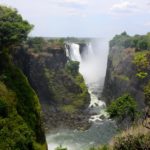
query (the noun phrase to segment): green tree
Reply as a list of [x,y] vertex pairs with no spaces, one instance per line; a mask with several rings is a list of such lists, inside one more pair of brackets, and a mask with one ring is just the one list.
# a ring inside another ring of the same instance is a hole
[[119,119],[119,121],[121,121],[125,119],[126,117],[130,117],[133,122],[137,113],[137,106],[135,100],[128,94],[124,94],[124,95],[120,97],[115,100],[108,106],[107,111],[110,115],[111,118]]
[[150,80],[147,85],[146,85],[144,89],[145,101],[146,105],[150,107]]
[[31,30],[33,27],[33,25],[31,25],[25,20],[23,20],[22,16],[19,14],[18,13],[16,9],[15,9],[0,5],[0,51],[8,51],[9,48],[17,45],[18,44],[19,44],[26,39],[28,34]]
[[63,148],[61,144],[60,146],[55,149],[56,150],[67,150],[67,148]]
[[75,76],[76,75],[78,74],[79,70],[79,62],[77,61],[69,61],[66,65],[66,71],[70,73]]
[[135,53],[133,58],[133,62],[136,66],[137,72],[136,76],[140,79],[144,79],[149,76],[149,72],[150,64],[149,60],[150,58],[150,52],[148,51],[140,51],[142,52],[137,52]]
[[32,37],[28,38],[27,43],[29,46],[29,48],[31,48],[35,51],[33,52],[38,52],[42,51],[46,46],[47,48],[48,43],[44,38],[40,37],[33,37],[31,38]]

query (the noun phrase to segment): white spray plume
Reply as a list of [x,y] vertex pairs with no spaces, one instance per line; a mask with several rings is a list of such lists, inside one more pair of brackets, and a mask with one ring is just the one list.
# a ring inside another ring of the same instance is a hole
[[66,47],[66,55],[69,56],[70,59],[74,61],[78,61],[80,62],[80,66],[79,70],[80,72],[83,76],[85,80],[88,85],[92,83],[98,82],[102,84],[103,84],[104,78],[105,76],[107,63],[108,49],[107,41],[106,41],[102,39],[94,39],[89,42],[87,47],[86,48],[82,53],[82,58],[79,50],[80,46],[78,44],[72,43],[68,45],[70,45],[70,49],[69,51]]
[[104,81],[104,77],[105,77],[107,63],[108,49],[107,41],[106,41],[102,39],[95,39],[91,41],[91,44],[90,42],[87,51],[86,49],[83,55],[85,55],[85,59],[82,59],[80,63],[80,70],[79,70],[82,75],[83,75],[86,82],[88,84],[96,82]]

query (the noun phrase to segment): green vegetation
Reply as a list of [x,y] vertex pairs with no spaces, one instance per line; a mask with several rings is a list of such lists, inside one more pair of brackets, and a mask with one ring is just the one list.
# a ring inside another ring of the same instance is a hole
[[29,47],[29,49],[33,51],[34,52],[39,52],[46,48],[48,44],[47,45],[47,41],[43,38],[41,37],[37,37],[31,38],[32,37],[28,38],[27,43]]
[[112,149],[117,150],[130,150],[128,149],[135,150],[139,149],[144,150],[148,150],[150,147],[149,148],[150,144],[150,135],[148,132],[146,135],[142,134],[136,135],[138,136],[130,135],[129,135],[121,137],[117,137],[114,144],[114,148]]
[[[5,62],[5,65],[2,67],[1,65],[0,78],[0,149],[2,149],[21,150],[19,149],[26,150],[30,149],[33,150],[37,150],[35,146],[40,148],[39,150],[45,145],[43,149],[43,150],[46,149],[44,132],[43,131],[41,127],[40,108],[39,101],[36,94],[35,93],[30,86],[26,78],[21,72],[21,71],[12,64]],[[1,57],[5,58],[2,55]],[[2,64],[1,62],[0,60],[0,64]]]
[[126,34],[128,33],[124,32],[119,35],[116,35],[110,42],[110,47],[116,46],[123,47],[121,46],[125,47],[129,47],[130,43],[130,36]]
[[59,47],[63,47],[64,45],[64,40],[66,39],[62,38],[58,38],[60,39],[49,39],[48,42],[50,43],[51,47],[55,48]]
[[140,52],[136,52],[134,55],[133,62],[136,66],[137,68],[137,72],[136,76],[141,79],[146,79],[144,78],[148,77],[148,72],[150,65],[149,59],[150,57],[150,52],[148,51],[144,51]]
[[[146,114],[149,115],[150,99],[150,43],[150,32],[146,35],[142,35],[129,36],[125,31],[120,35],[116,35],[110,42],[110,53],[109,57],[112,69],[111,76],[115,77],[122,80],[128,81],[129,85],[128,87],[135,88],[139,93],[139,91],[145,95],[145,101],[146,107],[145,105]],[[149,126],[149,117],[142,119],[141,120],[141,116],[136,116],[140,114],[137,110],[136,101],[128,93],[114,100],[108,107],[107,110],[110,115],[110,117],[116,119],[123,127],[126,123],[128,127],[126,130],[120,132],[117,136],[113,138],[107,146],[108,150],[135,150],[137,149],[146,150],[150,148],[150,134],[149,129],[145,128]],[[120,69],[125,64],[129,64],[131,68],[126,70]],[[131,78],[125,78],[127,74],[126,75],[127,70],[129,72],[130,69],[133,69],[133,73],[131,72],[129,73]],[[132,75],[136,71],[136,77],[140,79],[139,81]],[[138,103],[142,102],[141,100],[137,100]],[[121,93],[118,92],[116,95]],[[136,87],[138,82],[138,87]],[[118,89],[115,89],[115,93],[116,91]],[[134,121],[132,125],[132,121]],[[120,86],[123,87],[123,85]]]
[[146,86],[145,85],[144,92],[145,98],[145,102],[148,107],[150,107],[150,80]]
[[117,46],[127,48],[135,48],[137,50],[150,50],[150,33],[149,33],[146,35],[140,35],[130,36],[125,32],[121,33],[120,35],[116,35],[110,42],[110,47]]
[[28,45],[29,51],[31,51],[36,53],[41,52],[50,52],[52,50],[62,48],[64,45],[64,40],[63,38],[55,39],[51,39],[40,37],[29,37],[26,43],[27,47]]
[[106,145],[102,146],[99,146],[101,147],[95,148],[93,147],[88,150],[109,150],[109,147]]
[[72,113],[70,114],[75,113],[77,112],[86,106],[84,105],[87,104],[89,100],[88,97],[89,96],[88,93],[86,85],[85,85],[83,77],[79,74],[78,70],[79,66],[79,64],[80,63],[71,61],[72,62],[68,62],[65,67],[59,70],[51,70],[47,68],[45,68],[45,77],[46,77],[48,81],[48,85],[51,96],[56,102],[61,104],[60,107],[60,108],[63,112]]
[[137,108],[136,101],[128,94],[124,94],[124,95],[120,97],[115,100],[108,106],[107,111],[112,119],[113,118],[114,118],[120,121],[124,120],[126,117],[130,117],[133,122],[135,118],[137,113]]
[[126,131],[121,131],[121,133],[120,133],[114,137],[112,139],[107,145],[101,146],[97,148],[94,148],[94,147],[88,150],[138,150],[136,149],[144,150],[148,150],[150,146],[150,138],[149,129],[147,129],[141,125],[135,125],[137,126],[133,126],[128,129],[124,130]]
[[69,61],[66,65],[66,71],[72,75],[75,76],[78,74],[79,70],[79,62],[77,61]]
[[112,73],[113,77],[115,77],[121,80],[126,81],[130,81],[129,77],[124,75],[120,75]]
[[68,37],[65,39],[67,42],[78,43],[87,43],[91,41],[91,39],[89,38],[80,38],[72,37]]
[[133,59],[134,65],[135,63],[137,67],[141,69],[145,69],[148,68],[149,64],[148,55],[150,55],[150,52],[148,51],[144,51],[140,52],[136,52]]
[[67,148],[63,148],[61,145],[54,150],[67,150]]
[[148,75],[148,73],[146,72],[140,72],[135,75],[140,79],[143,79],[147,77]]
[[0,65],[0,149],[3,150],[42,150],[46,150],[46,146],[45,137],[42,127],[41,120],[41,111],[38,98],[36,94],[31,87],[28,82],[28,81],[21,71],[15,66],[11,60],[12,57],[10,49],[12,49],[22,43],[26,39],[29,32],[33,26],[26,21],[22,19],[21,15],[18,14],[17,10],[3,6],[0,6]]
[[18,44],[19,44],[26,39],[28,34],[33,27],[33,26],[28,23],[27,21],[23,20],[22,16],[19,14],[18,13],[16,9],[10,8],[9,8],[5,6],[0,5],[0,51],[8,51],[9,48],[17,45]]
[[118,135],[112,139],[111,144],[110,146],[115,150],[121,150],[119,149],[128,150],[134,150],[138,149],[143,150],[148,150],[150,146],[150,138],[149,129],[148,129],[144,127],[143,126],[143,125],[138,124],[136,125],[135,125],[124,131],[123,131]]

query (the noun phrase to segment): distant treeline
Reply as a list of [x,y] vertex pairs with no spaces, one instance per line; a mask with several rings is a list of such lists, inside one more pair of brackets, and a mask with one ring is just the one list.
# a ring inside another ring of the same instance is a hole
[[119,46],[123,46],[125,48],[136,48],[136,50],[150,50],[150,33],[148,33],[145,35],[140,35],[130,36],[125,32],[121,33],[120,35],[116,35],[110,42],[110,44],[109,42],[110,47],[117,46],[115,45]]
[[49,51],[51,49],[58,49],[63,47],[66,42],[81,43],[86,43],[91,40],[88,38],[76,38],[72,37],[60,38],[55,38],[39,37],[29,37],[26,43],[27,47],[31,50],[29,51],[38,52]]
[[52,49],[57,49],[63,47],[64,43],[64,39],[63,38],[57,39],[51,39],[40,37],[29,37],[26,43],[26,44],[30,50],[31,51],[36,52],[47,51],[49,49],[54,48]]

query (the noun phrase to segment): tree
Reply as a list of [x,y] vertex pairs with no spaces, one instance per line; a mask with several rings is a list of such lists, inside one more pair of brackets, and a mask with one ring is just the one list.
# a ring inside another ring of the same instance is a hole
[[124,94],[124,95],[120,97],[115,100],[108,106],[107,111],[110,115],[111,118],[115,118],[121,121],[125,119],[126,117],[130,117],[133,122],[137,114],[137,108],[136,101],[128,94]]
[[66,65],[66,70],[70,73],[75,76],[76,75],[79,73],[79,62],[77,61],[69,61]]
[[144,88],[145,102],[148,107],[150,107],[150,80],[148,83]]
[[56,150],[67,150],[67,148],[63,148],[61,144],[60,146],[55,149]]
[[2,51],[4,52],[10,48],[10,47],[15,46],[18,44],[19,44],[26,39],[28,34],[31,30],[33,27],[33,25],[31,25],[25,20],[23,20],[22,16],[19,14],[18,13],[16,9],[15,9],[0,5],[0,51]]
[[33,37],[31,38],[32,37],[28,38],[27,43],[29,46],[29,48],[31,48],[35,51],[33,52],[38,52],[42,51],[46,46],[47,48],[48,43],[44,38],[40,37]]

